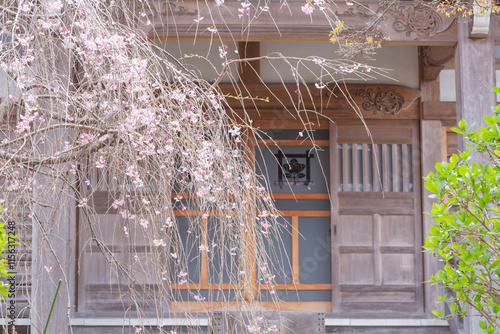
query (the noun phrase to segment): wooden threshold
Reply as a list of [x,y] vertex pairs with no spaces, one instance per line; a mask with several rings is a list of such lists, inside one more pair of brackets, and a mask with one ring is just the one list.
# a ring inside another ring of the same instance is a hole
[[[196,301],[173,301],[170,306],[170,312],[203,312],[219,310],[226,311],[233,311],[238,310],[238,306],[236,302],[210,302],[204,301],[200,302]],[[262,302],[258,304],[263,310],[274,311],[320,311],[331,312],[331,302]]]

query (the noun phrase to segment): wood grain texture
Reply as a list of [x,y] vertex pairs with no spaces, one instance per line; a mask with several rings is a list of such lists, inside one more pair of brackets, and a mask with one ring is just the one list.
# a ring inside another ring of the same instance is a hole
[[313,144],[320,147],[328,147],[329,145],[329,141],[327,140],[314,140],[314,142],[310,140],[258,140],[257,142],[259,146],[274,146],[283,147],[292,146],[309,147],[313,146]]
[[[258,314],[262,320],[258,323],[265,323],[264,328],[274,325],[279,332],[283,334],[308,333],[313,334],[324,334],[325,330],[324,311],[318,312],[297,312],[299,311],[289,312],[265,312]],[[223,312],[215,312],[212,316],[212,324],[213,334],[229,334],[251,332],[247,329],[255,322],[256,313],[252,312],[242,312],[227,311]]]
[[450,121],[448,120],[456,121],[457,116],[456,113],[456,102],[434,101],[422,101],[422,119],[429,120],[437,120]]
[[[278,310],[283,311],[319,311],[330,312],[332,303],[330,302],[280,302],[276,303],[272,302],[261,302],[261,310],[266,311],[274,311]],[[207,302],[188,301],[184,302],[176,302],[171,309],[172,312],[206,312],[207,309],[228,311],[233,310],[238,310],[238,305],[234,302]]]
[[[260,60],[251,61],[240,63],[239,72],[240,82],[245,83],[256,83],[260,82]],[[243,41],[238,43],[238,53],[241,59],[250,58],[255,58],[260,56],[260,43],[258,42]]]
[[[436,163],[442,160],[441,147],[442,147],[441,130],[441,122],[436,120],[427,120],[421,122],[422,140],[422,171],[423,175],[427,175],[431,171],[433,171]],[[442,304],[437,303],[440,292],[436,285],[425,284],[425,311],[430,316],[433,309],[442,308]],[[437,259],[428,253],[424,253],[424,280],[429,280],[431,276],[437,272],[439,265]],[[428,197],[430,193],[427,189],[423,188],[422,199],[422,210],[429,213],[435,200]],[[423,238],[430,236],[429,230],[435,223],[429,215],[423,214]]]
[[[383,169],[382,176],[384,192],[362,192],[344,191],[336,193],[337,207],[333,209],[338,217],[338,235],[332,245],[333,276],[332,287],[332,307],[335,314],[346,316],[358,312],[375,317],[382,317],[391,312],[398,314],[417,315],[423,313],[422,263],[421,252],[420,169],[420,151],[418,122],[388,121],[381,123],[368,121],[368,126],[375,140],[380,142]],[[348,141],[355,147],[358,139],[366,136],[363,127],[349,121],[336,122],[338,138],[345,142],[342,146],[344,151]],[[404,168],[409,169],[410,165],[414,173],[404,173],[399,169]],[[406,189],[401,186],[402,180],[407,184]],[[388,167],[393,168],[391,173]]]
[[[496,94],[492,91],[491,87],[496,86],[495,71],[495,46],[494,35],[495,27],[493,24],[494,20],[491,20],[490,33],[487,38],[481,39],[473,39],[469,38],[469,22],[472,17],[460,17],[457,26],[458,40],[455,59],[457,120],[466,119],[469,125],[475,123],[475,129],[478,130],[480,126],[486,126],[482,118],[491,114],[491,107],[496,105]],[[464,147],[463,141],[459,140],[459,150],[463,151]],[[484,161],[479,154],[474,157],[479,161]]]
[[332,266],[332,297],[331,310],[334,312],[338,312],[340,307],[340,299],[339,282],[340,278],[339,271],[339,254],[338,250],[339,244],[339,237],[338,235],[340,227],[339,208],[339,203],[338,196],[340,184],[338,164],[340,154],[337,141],[338,133],[338,128],[336,122],[330,122],[329,134],[330,146],[330,182],[331,186],[330,190],[331,194],[331,200],[330,204],[331,210],[330,222],[331,238],[331,248],[332,252],[331,256]]
[[299,217],[297,216],[292,216],[292,277],[293,283],[298,284],[299,282],[299,269],[300,271],[299,264]]
[[[214,37],[207,29],[217,21],[218,35],[222,38],[226,38],[244,41],[279,40],[283,38],[295,41],[326,41],[328,37],[328,32],[332,30],[331,15],[326,15],[321,11],[317,10],[310,16],[303,13],[301,9],[303,3],[297,2],[289,2],[284,9],[282,4],[270,2],[268,11],[256,13],[254,7],[251,8],[251,27],[247,20],[243,21],[236,15],[241,3],[228,1],[222,7],[217,7],[214,2],[201,3],[194,0],[188,0],[171,3],[166,6],[159,0],[149,2],[150,6],[146,17],[139,20],[139,28],[152,39],[158,39],[162,40],[176,38],[192,40],[195,32],[199,32],[196,38],[209,40]],[[409,1],[404,3],[397,4],[389,14],[386,22],[380,26],[382,36],[390,39],[385,43],[392,44],[401,44],[424,45],[440,44],[453,45],[456,41],[456,27],[454,23],[454,17],[449,18],[444,15],[433,12],[424,14],[415,9],[418,3]],[[366,2],[362,4],[370,9],[351,7],[341,2],[330,5],[330,9],[348,26],[355,26],[362,29],[378,18],[378,14],[383,9],[378,2]],[[413,25],[408,24],[410,19],[419,21],[418,29],[412,29]],[[193,20],[199,17],[206,17],[198,24],[193,24]],[[393,28],[397,19],[401,22],[398,29]],[[150,25],[146,24],[147,19],[151,21]],[[425,15],[423,19],[417,15]]]
[[[221,84],[219,86],[224,95],[228,95],[227,104],[236,111],[240,118],[243,114],[243,110],[255,121],[279,119],[280,120],[297,120],[298,115],[289,113],[284,109],[294,110],[298,104],[305,110],[312,110],[330,118],[357,118],[356,114],[342,93],[333,88],[318,89],[314,84],[310,84],[297,86],[292,84],[251,84],[243,85]],[[408,87],[392,85],[345,85],[356,105],[363,106],[365,98],[376,104],[369,104],[375,109],[366,109],[360,108],[361,113],[365,119],[419,119],[420,113],[418,99],[420,95],[419,91]],[[381,89],[388,91],[389,98],[394,94],[400,94],[402,102],[396,114],[387,114],[376,109],[377,104],[374,102],[374,98]],[[309,123],[311,119],[315,124],[317,119],[325,119],[317,114],[310,112],[306,118],[305,114],[300,116],[304,123]],[[369,94],[373,95],[370,99]]]

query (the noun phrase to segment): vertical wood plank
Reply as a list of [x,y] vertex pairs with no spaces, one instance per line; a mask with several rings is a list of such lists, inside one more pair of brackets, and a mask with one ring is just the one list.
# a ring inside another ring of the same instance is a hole
[[397,192],[401,191],[399,188],[399,179],[401,171],[399,170],[398,159],[398,145],[396,144],[392,144],[392,183],[393,187],[392,192]]
[[353,167],[349,165],[349,155],[348,144],[342,144],[342,153],[343,173],[343,181],[342,179],[343,187],[343,191],[349,191],[349,178],[351,171],[351,167]]
[[[463,118],[467,120],[468,124],[475,124],[475,130],[478,130],[480,126],[486,126],[482,118],[491,114],[491,107],[497,104],[496,94],[492,91],[491,87],[496,86],[495,69],[495,44],[494,35],[495,27],[493,17],[490,23],[490,32],[486,38],[474,39],[469,38],[469,23],[473,16],[463,17],[459,14],[457,26],[457,34],[458,40],[455,55],[456,103],[458,121]],[[464,141],[459,136],[458,147],[461,152],[465,149]],[[485,161],[479,153],[473,157],[479,159],[476,161]]]
[[[434,170],[434,165],[441,160],[441,145],[442,141],[441,136],[441,122],[437,120],[431,121],[422,121],[421,125],[422,141],[422,168],[423,175],[427,175],[429,172]],[[430,314],[433,309],[442,308],[442,304],[438,303],[438,298],[440,291],[436,285],[425,284],[425,297],[426,313]],[[424,280],[430,280],[431,276],[437,272],[439,267],[437,259],[428,253],[424,253]],[[422,208],[423,212],[429,212],[431,211],[434,200],[428,197],[430,193],[427,189],[423,188],[422,199]],[[424,239],[430,236],[429,230],[435,223],[429,215],[423,214],[423,237]]]
[[[200,280],[200,289],[208,289],[208,271],[207,256],[207,252],[200,252],[201,261]],[[202,232],[202,239],[204,244],[208,247],[209,247],[208,240],[208,224],[207,219],[203,219]]]
[[[415,272],[415,282],[424,282],[423,265],[423,256],[421,240],[423,236],[422,227],[422,215],[421,194],[422,196],[421,187],[422,177],[420,165],[421,165],[421,157],[420,144],[421,138],[419,130],[419,124],[415,122],[411,129],[413,135],[412,138],[412,154],[413,186],[414,200],[415,205],[414,218],[415,248],[415,261],[414,265],[416,269]],[[425,303],[424,300],[424,289],[423,284],[417,284],[416,295],[418,308],[418,312],[424,312]]]
[[340,278],[339,267],[339,254],[338,237],[341,226],[339,226],[340,221],[339,216],[338,190],[339,188],[339,173],[336,166],[339,165],[335,163],[338,161],[339,151],[337,143],[337,126],[334,122],[330,122],[329,126],[330,154],[330,182],[331,186],[330,190],[331,202],[330,200],[331,214],[331,221],[330,225],[331,235],[331,244],[332,254],[331,258],[332,264],[331,263],[332,273],[332,312],[339,312],[340,308],[340,299],[339,282]]
[[381,230],[380,221],[381,219],[379,214],[374,214],[372,224],[373,222],[373,240],[374,252],[373,250],[374,269],[375,285],[382,285],[382,266],[381,262],[380,243],[381,238],[380,234]]
[[[76,269],[75,265],[77,256],[75,247],[77,204],[73,196],[73,190],[64,183],[44,175],[43,170],[35,178],[37,185],[33,190],[34,205],[33,210],[32,239],[31,296],[29,318],[30,316],[30,333],[38,333],[42,331],[45,325],[60,278],[62,282],[60,292],[54,306],[51,320],[47,329],[47,333],[66,333],[70,331],[68,315],[74,312],[73,306],[76,295]],[[54,39],[53,49],[44,51],[46,56],[52,60],[49,65],[54,77],[60,77],[58,89],[71,90],[68,74],[72,72],[72,59],[69,53],[64,49],[60,40]],[[59,149],[56,145],[61,144],[65,141],[71,142],[76,134],[70,129],[61,128],[50,131],[45,135],[49,138],[44,142],[37,140],[37,148],[43,153],[51,153]],[[67,107],[61,104],[55,103],[48,105],[42,103],[42,107],[46,107],[55,112],[67,111]],[[51,167],[62,171],[67,168],[62,164]],[[45,270],[44,266],[54,268],[50,274]]]
[[447,151],[448,146],[447,133],[447,127],[442,126],[441,129],[441,142],[442,140],[441,149],[441,160],[443,161],[447,161]]
[[358,168],[359,170],[359,165],[358,150],[358,144],[352,144],[352,159],[353,163],[352,164],[353,184],[353,191],[358,191],[360,190],[358,186],[360,182]]
[[373,144],[372,147],[372,166],[373,182],[372,180],[373,186],[373,191],[376,192],[381,191],[381,186],[380,182],[382,177],[381,173],[382,171],[378,168],[379,162],[380,164],[379,157],[379,147],[377,144]]
[[366,192],[370,190],[370,186],[369,173],[371,166],[369,166],[368,149],[368,144],[363,144],[362,147],[362,164],[363,184],[362,191]]
[[406,144],[402,144],[402,181],[403,187],[402,191],[405,192],[409,192],[409,185],[411,181],[410,178],[410,163],[409,158],[410,160],[409,152],[410,146]]
[[[247,210],[248,214],[246,218],[246,225],[247,231],[245,243],[247,260],[245,270],[247,274],[245,276],[246,280],[244,283],[245,289],[245,300],[251,302],[255,301],[257,297],[257,282],[256,259],[256,251],[255,247],[256,239],[255,232],[256,234],[255,226],[256,206],[255,201],[256,195],[254,191],[249,191],[244,195],[248,198],[247,203]],[[255,173],[255,149],[257,142],[253,132],[245,130],[243,137],[243,154],[245,162],[248,164]]]
[[[491,115],[491,106],[495,106],[497,102],[496,94],[490,88],[496,86],[495,69],[495,38],[496,20],[490,15],[491,20],[488,35],[484,38],[471,39],[469,35],[470,31],[468,22],[474,18],[471,16],[462,17],[460,14],[458,17],[457,32],[458,41],[455,56],[456,90],[456,98],[457,116],[458,120],[462,119],[466,119],[468,124],[475,123],[474,130],[478,130],[480,126],[484,126],[483,116]],[[479,317],[469,318],[468,316],[465,320],[465,333],[473,333],[480,330],[478,323]],[[486,159],[478,153],[472,153],[472,157],[475,162],[488,163]],[[461,135],[458,136],[458,147],[459,151],[463,151],[466,147]]]
[[382,171],[381,169],[382,177],[382,188],[384,192],[389,192],[390,190],[389,177],[390,179],[389,169],[388,148],[388,144],[382,144]]
[[292,265],[293,283],[298,285],[299,281],[299,229],[299,217],[297,216],[292,216]]

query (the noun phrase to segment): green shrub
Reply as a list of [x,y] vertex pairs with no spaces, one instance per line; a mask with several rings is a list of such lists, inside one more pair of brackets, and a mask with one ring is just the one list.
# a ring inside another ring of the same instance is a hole
[[[478,325],[487,333],[497,333],[499,326],[500,298],[500,217],[499,213],[500,203],[500,106],[495,109],[495,115],[483,118],[488,126],[481,127],[479,131],[469,129],[466,121],[462,120],[454,131],[463,135],[469,143],[467,151],[452,156],[450,161],[436,164],[436,172],[431,172],[425,179],[425,187],[432,193],[431,197],[439,199],[439,203],[433,205],[431,216],[438,223],[430,228],[430,234],[425,243],[425,250],[441,257],[445,263],[444,269],[432,276],[431,282],[450,289],[455,293],[440,297],[441,301],[449,303],[452,314],[445,316],[443,311],[433,311],[440,318],[452,317],[457,315],[464,316],[473,308],[483,318]],[[475,161],[480,154],[486,163]],[[498,88],[494,90],[500,92]]]

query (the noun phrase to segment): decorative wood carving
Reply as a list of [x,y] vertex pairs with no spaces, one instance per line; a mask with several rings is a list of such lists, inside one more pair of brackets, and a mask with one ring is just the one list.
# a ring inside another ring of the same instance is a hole
[[405,101],[403,96],[394,89],[392,88],[373,88],[362,87],[351,90],[351,94],[363,97],[362,108],[368,111],[373,111],[374,115],[381,111],[384,114],[392,114],[396,115],[400,112]]
[[[152,19],[156,17],[177,15],[181,15],[198,16],[198,9],[190,4],[182,5],[177,4],[174,2],[169,1],[162,3],[151,4],[145,8],[145,14]],[[141,7],[138,7],[138,11],[142,11]]]
[[[163,39],[169,36],[185,39],[201,38],[210,39],[213,35],[208,29],[216,24],[219,35],[224,38],[228,37],[243,41],[280,40],[284,38],[289,40],[326,41],[328,32],[332,30],[331,22],[322,11],[317,10],[309,16],[304,14],[301,9],[303,2],[287,1],[287,10],[283,10],[280,2],[270,2],[266,11],[261,11],[258,6],[251,6],[249,17],[244,21],[235,15],[241,7],[241,1],[226,1],[223,6],[217,7],[214,1],[202,2],[191,0],[168,1],[152,0],[147,3],[152,10],[146,10],[146,17],[140,15],[140,27],[150,37],[156,39]],[[404,1],[388,10],[388,15],[383,20],[375,25],[383,36],[390,38],[390,43],[411,42],[456,43],[456,27],[453,23],[455,18],[449,18],[416,1]],[[347,27],[356,27],[356,29],[364,29],[372,25],[387,8],[377,2],[367,2],[357,6],[350,6],[344,3],[332,3],[329,9],[342,19]],[[194,22],[196,17],[205,19]],[[252,28],[248,29],[250,23]]]
[[163,11],[159,14],[164,15],[197,15],[198,11],[196,7],[188,6],[181,6],[176,4],[172,2],[168,2],[162,5]]
[[417,35],[417,37],[428,36],[433,36],[438,33],[442,22],[440,15],[435,11],[424,5],[416,5],[418,6],[411,5],[407,7],[402,5],[391,11],[395,16],[395,21],[393,24],[394,29],[399,32],[405,32],[408,37],[413,33]]
[[366,18],[374,16],[374,12],[367,7],[363,5],[357,5],[359,6],[348,8],[347,10],[343,11],[336,11],[335,13],[337,16],[364,17]]
[[411,88],[393,85],[346,85],[345,89],[350,93],[350,103],[342,92],[335,86],[329,86],[319,89],[313,84],[297,86],[293,84],[284,85],[280,84],[250,84],[235,86],[231,84],[220,84],[219,88],[223,94],[228,96],[226,102],[241,118],[245,112],[253,121],[274,120],[281,123],[285,119],[294,119],[287,110],[294,110],[298,105],[303,110],[310,110],[315,111],[313,118],[317,117],[316,113],[335,118],[352,118],[358,117],[352,107],[353,102],[360,107],[360,111],[365,119],[383,119],[389,117],[393,119],[420,119],[420,109],[417,101],[420,96],[420,91]]
[[421,48],[420,55],[422,59],[423,65],[423,79],[426,81],[432,81],[437,79],[439,75],[445,64],[449,62],[454,57],[455,51],[455,46],[425,46]]

